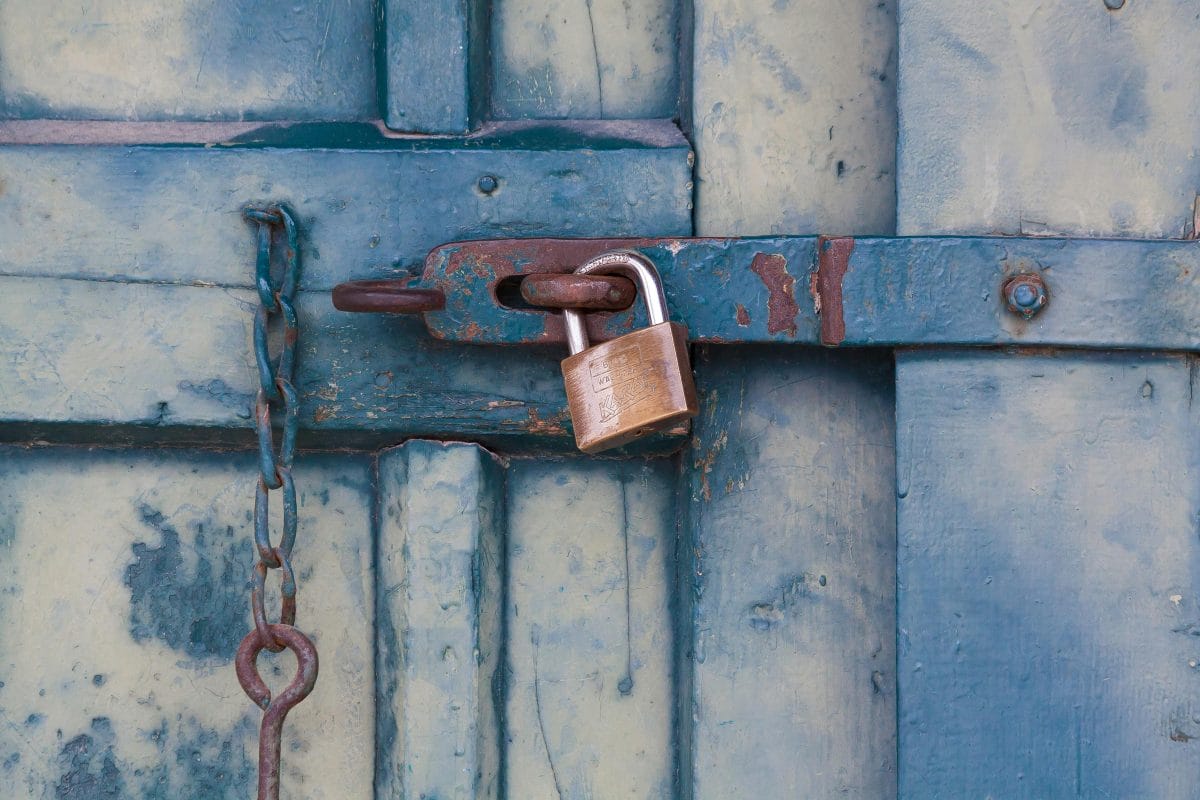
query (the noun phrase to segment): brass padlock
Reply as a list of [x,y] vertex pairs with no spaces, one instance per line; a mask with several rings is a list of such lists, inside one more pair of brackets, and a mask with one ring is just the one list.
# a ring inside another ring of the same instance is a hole
[[574,308],[563,311],[570,356],[561,363],[577,446],[588,454],[620,446],[648,433],[671,426],[697,414],[697,399],[687,350],[687,330],[684,325],[668,321],[666,302],[660,277],[652,262],[636,251],[616,250],[593,258],[576,270],[576,274],[621,274],[633,279],[646,305],[650,326],[595,346],[590,346],[582,312]]

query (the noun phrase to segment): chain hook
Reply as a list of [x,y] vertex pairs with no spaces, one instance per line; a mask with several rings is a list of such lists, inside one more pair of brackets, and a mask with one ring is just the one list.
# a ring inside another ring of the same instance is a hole
[[241,686],[249,698],[264,710],[260,731],[259,744],[258,800],[279,800],[282,727],[289,711],[305,699],[314,688],[319,669],[318,653],[311,640],[293,626],[282,624],[269,624],[272,640],[282,643],[297,658],[297,671],[292,682],[274,699],[258,671],[257,656],[268,645],[255,629],[244,637],[238,649],[235,661],[237,677]]

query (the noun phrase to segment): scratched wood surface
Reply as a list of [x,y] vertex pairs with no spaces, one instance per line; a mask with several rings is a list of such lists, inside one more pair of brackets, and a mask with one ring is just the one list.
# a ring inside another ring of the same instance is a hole
[[[1195,367],[1184,355],[932,351],[897,356],[899,560],[900,793],[905,797],[1194,797],[1197,760],[1194,702],[1197,502],[1194,394]],[[946,0],[907,0],[901,3],[901,41],[899,225],[903,234],[1042,233],[1136,237],[1180,236],[1190,225],[1197,174],[1191,146],[1199,117],[1176,78],[1195,58],[1196,16],[1175,2],[962,4]],[[1054,326],[1053,298],[1044,325]]]
[[0,118],[163,120],[174,119],[364,119],[377,117],[374,45],[376,5],[370,0],[246,3],[235,0],[89,0],[85,3],[0,2]]
[[442,134],[465,133],[481,123],[487,111],[488,92],[487,88],[489,4],[483,0],[380,0],[382,62],[387,68],[383,116],[389,128],[410,132]]
[[505,729],[507,796],[543,800],[588,800],[592,798],[672,798],[674,781],[672,599],[674,532],[674,465],[667,460],[618,462],[575,459],[564,461],[515,460],[509,470],[507,645]]
[[896,0],[694,0],[694,56],[691,72],[691,126],[697,151],[696,228],[701,235],[812,234],[892,234],[895,228],[896,58]]
[[605,119],[640,118],[671,118],[677,115],[680,60],[680,4],[677,0],[540,0],[500,0],[492,5],[491,26],[492,60],[492,111],[497,119],[544,118]]
[[943,0],[904,0],[900,4],[900,128],[898,203],[899,231],[908,234],[940,232],[1178,237],[1191,227],[1193,203],[1200,180],[1200,163],[1194,156],[1194,143],[1200,136],[1200,116],[1190,85],[1178,77],[1200,69],[1200,53],[1192,45],[1200,34],[1200,21],[1191,5],[1173,0],[1118,0],[1071,3],[1020,2],[972,4]]
[[[247,583],[252,553],[250,521],[256,469],[253,457],[184,451],[89,451],[71,448],[32,449],[0,448],[0,797],[36,800],[116,800],[124,798],[246,798],[254,791],[258,710],[241,691],[234,674],[233,655],[249,624]],[[370,464],[362,457],[305,456],[296,466],[301,518],[295,563],[300,582],[299,621],[321,649],[321,674],[313,694],[290,715],[283,739],[284,797],[370,799],[374,752],[373,605]],[[275,688],[291,680],[294,659],[261,655],[261,672]]]
[[[895,541],[890,364],[869,355],[820,356],[782,348],[713,348],[700,348],[698,379],[704,403],[684,465],[679,570],[688,580],[680,583],[680,792],[688,800],[725,800],[732,797],[849,797],[878,800],[895,797],[894,551]],[[696,148],[696,235],[707,236],[840,233],[889,235],[894,232],[895,2],[808,0],[695,0],[690,120]],[[805,297],[800,277],[795,301]]]
[[502,797],[503,704],[495,688],[502,677],[505,478],[500,460],[476,446],[415,440],[380,454],[378,465],[378,499],[376,659],[378,667],[375,796],[490,799]]
[[705,346],[696,361],[704,403],[682,473],[684,535],[680,545],[681,631],[687,638],[682,657],[679,719],[684,727],[684,798],[772,797],[838,797],[883,798],[895,795],[895,587],[894,448],[891,363],[886,354],[836,353],[762,347],[720,348]]
[[1200,553],[1195,521],[1200,510],[1194,361],[1184,356],[1062,353],[1017,355],[936,351],[901,353],[897,365],[901,787],[904,797],[1068,797],[1193,798],[1200,757],[1195,699]]

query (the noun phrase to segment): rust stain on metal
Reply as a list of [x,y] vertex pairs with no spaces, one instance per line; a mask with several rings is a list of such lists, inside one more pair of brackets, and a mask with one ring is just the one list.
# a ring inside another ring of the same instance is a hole
[[739,302],[736,306],[736,321],[739,326],[745,327],[750,325],[751,320],[748,312],[744,305]]
[[[512,276],[551,273],[570,273],[591,258],[609,250],[621,248],[647,248],[678,241],[674,239],[623,238],[619,239],[506,239],[448,243],[431,250],[425,261],[424,280],[442,290],[447,297],[471,293],[471,285],[486,286],[488,296],[497,308],[503,307],[496,293],[501,281]],[[621,326],[614,332],[608,325],[615,315],[612,311],[597,311],[587,315],[586,323],[591,341],[599,343],[620,334]],[[542,313],[543,331],[537,338],[544,343],[566,343],[565,330],[558,313]],[[451,337],[457,340],[471,340],[483,332],[476,328]],[[507,313],[528,314],[532,312],[506,309]],[[446,338],[445,332],[435,333],[438,338]],[[439,263],[443,258],[444,264],[439,275]]]
[[420,288],[408,286],[416,279],[410,278],[395,279],[350,281],[339,284],[333,289],[332,300],[334,307],[340,311],[376,313],[422,313],[445,308],[445,294],[439,289]]
[[843,279],[849,267],[849,259],[854,247],[854,239],[850,237],[820,237],[818,244],[818,264],[810,286],[821,324],[821,344],[837,346],[845,339],[845,326],[843,312]]
[[536,408],[529,408],[527,412],[529,423],[528,431],[532,433],[554,435],[565,435],[567,431],[564,423],[569,412],[561,412],[548,419],[542,419]]
[[794,286],[795,280],[788,272],[786,258],[780,254],[760,253],[755,254],[750,268],[763,282],[769,293],[767,331],[772,334],[785,332],[790,336],[795,336],[797,331],[796,318],[799,313],[799,307],[795,299]]
[[701,479],[701,497],[706,501],[711,501],[712,493],[709,477],[718,456],[728,442],[728,432],[723,430],[715,439],[703,457],[699,457],[694,460],[694,468],[699,472]]
[[523,299],[533,305],[551,308],[577,308],[595,310],[622,310],[631,306],[636,296],[636,289],[632,281],[622,276],[543,273],[530,275],[522,280],[520,290]]

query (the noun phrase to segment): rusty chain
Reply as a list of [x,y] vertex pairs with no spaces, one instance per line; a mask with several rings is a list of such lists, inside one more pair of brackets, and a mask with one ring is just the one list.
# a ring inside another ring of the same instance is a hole
[[[252,412],[259,446],[259,473],[254,500],[254,542],[257,555],[251,578],[251,610],[255,628],[240,643],[235,661],[238,679],[245,693],[264,711],[259,741],[258,800],[278,800],[279,793],[282,726],[288,712],[310,694],[318,674],[318,656],[313,642],[295,627],[297,585],[291,559],[297,532],[297,498],[292,469],[299,418],[298,396],[294,388],[295,352],[300,331],[293,301],[299,278],[298,234],[293,216],[283,205],[263,208],[245,208],[242,216],[256,226],[257,244],[255,282],[259,303],[254,319],[253,348],[260,382]],[[289,686],[274,698],[257,671],[257,657],[264,648],[276,653],[288,648],[297,657],[297,674]],[[279,623],[268,622],[266,610],[266,576],[271,569],[281,571],[281,607]],[[282,533],[277,546],[270,541],[269,498],[272,490],[282,490]],[[280,279],[272,278],[274,244],[281,230],[284,244]],[[273,321],[282,329],[278,358],[271,358],[269,336]],[[273,411],[281,418],[283,433],[277,450],[272,427]]]

